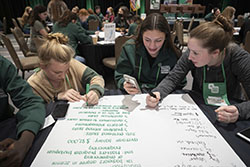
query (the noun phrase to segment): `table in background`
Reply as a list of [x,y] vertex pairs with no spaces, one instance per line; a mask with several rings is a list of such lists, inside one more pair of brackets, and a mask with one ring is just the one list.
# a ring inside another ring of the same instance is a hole
[[91,44],[78,44],[78,49],[80,53],[80,56],[84,57],[86,60],[86,65],[93,69],[94,70],[99,74],[105,76],[108,72],[109,68],[104,66],[102,59],[108,57],[114,57],[115,55],[114,47],[114,43],[112,44],[95,44],[97,45]]
[[[110,72],[110,69],[105,66],[104,65],[102,61],[103,58],[110,57],[115,57],[115,46],[114,48],[115,43],[114,41],[112,42],[104,41],[104,32],[99,32],[99,39],[102,39],[102,41],[98,41],[98,43],[96,44],[78,44],[78,49],[80,53],[80,56],[84,57],[86,60],[86,64],[94,70],[99,74],[103,75],[105,78],[105,74],[106,74]],[[119,32],[115,32],[115,38],[121,36],[121,33]]]
[[[250,143],[240,138],[235,135],[237,132],[250,126],[250,120],[243,120],[245,121],[240,120],[233,124],[224,124],[216,121],[216,115],[214,111],[216,107],[205,105],[205,104],[201,95],[195,92],[191,91],[189,94],[200,108],[206,116],[219,132],[232,148],[241,159],[246,165],[246,166],[250,166],[250,157],[249,159],[250,151]],[[45,129],[41,130],[36,137],[33,143],[32,147],[26,156],[23,165],[25,167],[30,166],[32,162],[42,146],[53,127],[53,124]],[[0,122],[0,141],[8,137],[15,138],[16,130],[16,120],[13,118]],[[46,108],[47,114],[53,111],[56,103],[48,104]],[[110,91],[106,91],[105,94],[108,95],[115,94],[119,94],[122,92],[118,90],[114,90]],[[175,93],[186,93],[183,91],[178,91]]]

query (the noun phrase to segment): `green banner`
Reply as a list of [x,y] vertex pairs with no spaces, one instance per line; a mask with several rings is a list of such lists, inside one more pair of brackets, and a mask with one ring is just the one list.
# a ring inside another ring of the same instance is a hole
[[36,5],[41,4],[39,5],[44,5],[44,1],[42,0],[26,0],[27,7],[28,5],[31,6],[33,9]]
[[94,10],[94,0],[86,0],[86,9],[89,9],[90,8]]

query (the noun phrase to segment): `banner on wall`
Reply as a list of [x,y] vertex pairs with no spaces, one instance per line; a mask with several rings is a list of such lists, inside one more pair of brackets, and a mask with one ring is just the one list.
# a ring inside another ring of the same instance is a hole
[[140,0],[130,0],[130,6],[133,11],[135,11],[139,9],[140,9]]
[[[179,4],[193,4],[193,0],[179,0]],[[167,4],[165,5],[170,4],[177,4],[177,0],[164,0],[164,4]]]
[[193,4],[193,0],[179,0],[179,4],[186,4],[190,5]]

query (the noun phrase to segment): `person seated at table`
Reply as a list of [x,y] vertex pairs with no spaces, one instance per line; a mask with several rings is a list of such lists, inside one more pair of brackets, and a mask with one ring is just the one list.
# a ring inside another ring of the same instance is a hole
[[245,45],[245,38],[247,34],[248,31],[250,31],[250,16],[248,16],[245,20],[243,24],[240,29],[239,34],[239,42],[244,44],[242,45]]
[[[0,166],[21,166],[24,158],[27,153],[31,147],[34,139],[40,128],[43,126],[45,118],[45,107],[41,98],[34,94],[29,84],[18,75],[17,70],[13,64],[7,59],[0,55],[0,91],[2,95],[0,99],[0,108],[1,106],[0,115],[0,121],[3,121],[13,117],[17,120],[17,127],[16,138],[7,138],[1,141],[0,142]],[[8,95],[9,95],[13,103],[19,110],[14,116],[14,107],[8,103]],[[1,130],[1,135],[7,134],[3,131]],[[5,132],[9,130],[6,129]],[[7,133],[8,135],[11,133]]]
[[80,26],[76,24],[77,16],[77,15],[69,10],[66,10],[61,18],[54,24],[53,29],[53,33],[58,32],[65,34],[69,39],[69,45],[75,50],[76,54],[74,57],[76,59],[83,63],[85,63],[85,59],[83,57],[79,56],[79,51],[77,50],[78,42],[82,43],[83,44],[92,44],[92,40],[91,36],[87,35],[87,33],[85,29]]
[[[99,98],[103,95],[104,91],[104,82],[103,78],[90,68],[76,60],[71,58],[75,55],[74,51],[68,44],[68,37],[61,33],[56,33],[47,35],[47,39],[39,49],[38,56],[40,60],[40,69],[27,80],[32,87],[35,93],[42,97],[46,103],[57,99],[62,100],[67,100],[73,102],[81,100],[85,100],[89,104],[93,105],[98,103]],[[90,85],[89,91],[87,94],[85,87],[86,83]],[[84,97],[80,94],[85,94]]]
[[233,34],[233,27],[228,19],[226,19],[223,15],[219,15],[213,22],[206,22],[193,29],[190,33],[190,37],[188,43],[188,49],[181,57],[172,71],[156,88],[152,90],[157,98],[147,96],[146,101],[147,105],[154,108],[159,102],[162,99],[172,92],[176,86],[183,80],[189,71],[191,71],[193,76],[193,83],[192,90],[202,93],[205,104],[210,105],[221,106],[214,111],[217,113],[217,119],[222,122],[231,123],[235,122],[239,119],[250,119],[250,101],[245,101],[234,104],[230,104],[228,98],[232,100],[243,100],[241,84],[245,90],[248,97],[250,97],[250,54],[236,44],[231,42]]
[[85,9],[83,7],[79,12],[78,16],[81,22],[82,27],[87,30],[88,30],[88,22],[91,20],[98,20],[99,24],[99,28],[101,27],[101,23],[99,19],[96,15],[88,13],[90,12],[88,11],[93,12],[94,14],[93,10],[91,11],[90,9],[89,11]]
[[30,34],[30,27],[29,20],[32,12],[32,8],[30,6],[26,6],[28,7],[25,7],[25,10],[21,18],[21,23],[22,21],[21,25],[22,24],[21,26],[23,30],[24,33],[26,34]]
[[106,13],[105,17],[104,18],[104,22],[107,22],[112,23],[114,21],[115,15],[114,11],[112,7],[108,7]]
[[78,15],[79,11],[79,7],[77,6],[76,6],[72,8],[72,12]]
[[129,28],[129,24],[127,22],[127,17],[129,13],[129,11],[127,7],[125,6],[121,6],[118,11],[118,13],[114,20],[114,22],[116,25],[116,30],[118,31],[125,32],[125,30]]
[[[176,49],[171,39],[170,34],[170,28],[167,21],[161,14],[153,13],[148,16],[142,23],[137,37],[129,40],[124,44],[120,57],[119,57],[115,71],[115,78],[117,85],[117,87],[123,91],[125,90],[128,94],[136,94],[140,91],[130,83],[125,81],[122,75],[126,74],[135,77],[143,93],[147,92],[156,87],[165,76],[168,75],[171,70],[175,65],[180,56],[180,52]],[[179,86],[182,88],[183,84]]]
[[97,5],[96,7],[95,5],[95,10],[96,16],[98,16],[100,21],[102,22],[104,18],[103,14],[101,13],[101,9],[99,5]]
[[30,51],[33,52],[37,52],[34,40],[32,40],[38,36],[45,37],[47,36],[49,31],[50,31],[48,27],[45,22],[47,17],[47,9],[46,7],[41,5],[36,5],[38,6],[35,6],[31,15],[30,22],[31,30],[31,34]]
[[97,28],[98,32],[102,27],[102,20],[100,20],[100,19],[94,12],[90,7],[88,10],[89,15],[90,14],[87,19],[87,23],[89,24],[89,21],[92,20],[97,20],[99,24],[98,29]]
[[236,9],[235,8],[231,6],[227,6],[222,12],[221,14],[229,20],[232,25],[233,27],[234,25],[234,20]]
[[215,7],[216,8],[213,8],[211,12],[207,14],[204,18],[206,21],[212,21],[221,13],[219,8]]
[[127,35],[129,36],[134,35],[138,34],[137,33],[138,27],[142,22],[142,18],[141,20],[140,16],[136,15],[137,16],[131,15],[128,17],[129,26]]

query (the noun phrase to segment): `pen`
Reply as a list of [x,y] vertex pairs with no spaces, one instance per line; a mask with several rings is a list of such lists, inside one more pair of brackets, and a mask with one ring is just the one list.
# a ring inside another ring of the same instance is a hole
[[87,95],[89,91],[89,84],[86,84],[86,105],[88,105],[88,99]]
[[149,94],[151,96],[155,98],[157,98],[155,94],[150,91]]

